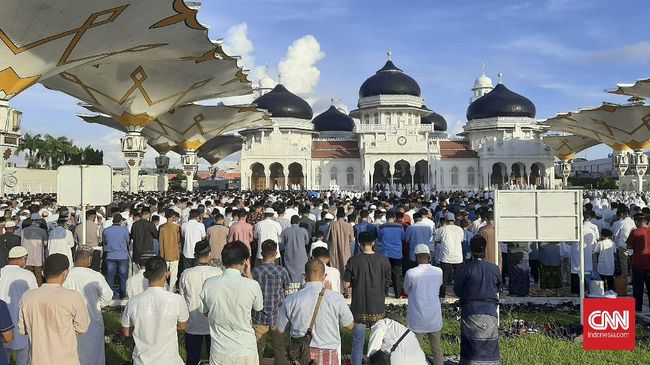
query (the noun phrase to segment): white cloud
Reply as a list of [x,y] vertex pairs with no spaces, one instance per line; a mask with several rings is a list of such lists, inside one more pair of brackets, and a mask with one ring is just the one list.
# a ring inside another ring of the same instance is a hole
[[620,47],[607,50],[592,52],[585,57],[588,61],[611,63],[648,63],[650,59],[650,41],[641,41],[636,43]]
[[559,42],[550,39],[544,36],[536,35],[531,35],[514,40],[498,47],[502,49],[506,49],[510,50],[515,49],[537,54],[544,56],[548,56],[562,59],[575,57],[579,53],[575,50],[565,46]]
[[247,23],[244,22],[233,26],[229,28],[224,39],[223,48],[228,55],[236,56],[240,56],[239,66],[249,70],[252,70],[255,64],[255,57],[253,56],[254,46],[252,41],[248,35],[248,28]]
[[292,43],[288,48],[287,54],[280,62],[278,66],[282,79],[282,83],[290,90],[295,93],[302,94],[308,94],[313,92],[320,79],[320,71],[315,65],[325,57],[325,53],[321,50],[320,44],[316,38],[312,35],[305,35]]

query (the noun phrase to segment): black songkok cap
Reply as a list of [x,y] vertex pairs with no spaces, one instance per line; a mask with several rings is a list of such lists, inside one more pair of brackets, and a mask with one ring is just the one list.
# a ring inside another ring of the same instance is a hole
[[194,251],[195,256],[198,255],[203,255],[211,251],[211,247],[208,241],[206,240],[201,240],[196,243]]
[[484,237],[477,235],[476,235],[471,239],[470,244],[470,248],[472,253],[481,254],[485,254],[486,246],[487,246],[487,242]]

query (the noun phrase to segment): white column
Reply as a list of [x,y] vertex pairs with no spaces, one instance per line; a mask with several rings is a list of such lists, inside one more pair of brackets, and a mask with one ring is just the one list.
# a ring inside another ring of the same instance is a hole
[[184,171],[186,178],[186,184],[187,182],[186,190],[192,192],[194,189],[194,176],[198,169],[198,157],[195,151],[186,151],[186,154],[181,156],[181,160]]
[[265,189],[272,189],[274,188],[270,186],[271,181],[270,178],[271,170],[265,166]]
[[411,165],[410,169],[411,177],[411,188],[413,188],[415,184],[415,174],[416,170],[415,165]]
[[284,182],[284,186],[281,186],[279,187],[280,189],[289,190],[289,171],[288,166],[283,165]]
[[139,172],[144,155],[146,151],[147,138],[141,135],[142,127],[130,126],[129,130],[125,136],[121,138],[121,143],[123,156],[129,171],[129,193],[137,193],[139,190]]

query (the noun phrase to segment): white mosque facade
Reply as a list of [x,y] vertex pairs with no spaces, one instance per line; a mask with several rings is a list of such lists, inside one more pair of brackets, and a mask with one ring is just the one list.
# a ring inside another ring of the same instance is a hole
[[394,65],[390,58],[385,65],[361,85],[357,108],[348,114],[333,105],[315,118],[308,103],[268,77],[260,79],[256,104],[270,113],[272,121],[271,127],[239,131],[244,140],[241,155],[241,189],[267,189],[352,190],[409,188],[439,190],[474,190],[518,186],[522,188],[554,188],[554,159],[550,148],[543,144],[544,128],[535,121],[535,107],[530,100],[507,89],[501,82],[493,88],[492,80],[483,73],[475,82],[467,113],[467,122],[459,136],[449,136],[445,119],[425,106],[418,83]]

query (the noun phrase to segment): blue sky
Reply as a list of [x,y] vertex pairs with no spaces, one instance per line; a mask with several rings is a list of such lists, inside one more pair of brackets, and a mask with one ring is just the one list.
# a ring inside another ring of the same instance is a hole
[[[331,98],[339,99],[351,109],[356,105],[359,85],[384,64],[388,47],[392,49],[394,63],[419,82],[428,107],[446,117],[452,131],[458,132],[462,126],[474,79],[480,75],[482,59],[486,61],[488,74],[496,83],[498,72],[503,72],[506,87],[530,98],[535,103],[540,119],[553,116],[558,112],[599,105],[602,101],[625,102],[625,97],[606,94],[601,90],[649,76],[647,70],[650,63],[650,42],[647,25],[648,8],[646,1],[581,1],[567,0],[529,1],[321,0],[204,0],[198,19],[210,27],[211,39],[224,38],[246,25],[236,41],[225,39],[237,50],[245,50],[243,64],[255,71],[267,63],[274,77],[282,60],[290,57],[287,48],[297,40],[312,34],[321,53],[307,67],[313,82],[302,95],[313,103],[315,112],[324,111]],[[92,144],[105,150],[108,162],[119,163],[119,134],[102,127],[89,125],[74,116],[74,112],[81,112],[72,98],[35,86],[13,99],[11,104],[24,112],[23,131],[69,136],[79,144]],[[590,149],[578,157],[596,158],[605,156],[610,150],[603,146]],[[154,153],[148,153],[147,164],[153,166]]]

